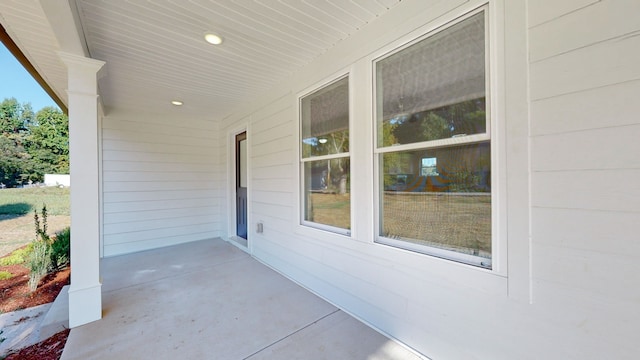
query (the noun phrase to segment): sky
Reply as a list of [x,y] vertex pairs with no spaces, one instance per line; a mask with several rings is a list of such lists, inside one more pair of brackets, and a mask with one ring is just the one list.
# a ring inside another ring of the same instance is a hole
[[0,43],[0,102],[7,98],[15,97],[20,104],[28,102],[31,103],[33,111],[36,112],[46,106],[52,106],[59,108],[57,105],[24,68],[6,48],[3,44]]

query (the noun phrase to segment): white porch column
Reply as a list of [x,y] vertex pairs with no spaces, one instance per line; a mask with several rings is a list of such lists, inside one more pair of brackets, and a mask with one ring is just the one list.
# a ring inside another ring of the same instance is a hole
[[71,190],[71,226],[72,230],[71,245],[71,284],[69,290],[69,325],[73,328],[102,318],[101,285],[99,270],[99,245],[100,233],[99,220],[98,124],[97,85],[97,72],[104,66],[104,62],[60,51],[59,56],[68,68],[69,151],[70,155],[70,173],[73,180],[73,186]]

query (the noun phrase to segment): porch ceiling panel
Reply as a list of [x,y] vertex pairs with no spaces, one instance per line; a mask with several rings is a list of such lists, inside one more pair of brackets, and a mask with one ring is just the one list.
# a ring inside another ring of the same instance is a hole
[[[276,1],[264,0],[156,0],[105,1],[99,0],[76,0],[83,35],[91,58],[106,61],[107,75],[99,83],[101,97],[107,111],[117,108],[149,112],[170,112],[170,99],[180,99],[185,104],[180,111],[191,115],[213,120],[219,120],[244,103],[263,93],[398,3],[401,0],[337,0],[313,1],[287,0]],[[219,47],[204,42],[204,34],[209,31],[221,35],[225,41]]]
[[[59,50],[59,45],[49,25],[46,17],[38,1],[16,1],[3,1],[0,5],[0,22],[13,41],[43,79],[63,102],[67,105],[67,95],[66,91],[67,77],[66,67],[60,60],[56,52]],[[18,99],[18,101],[27,101],[27,99]]]

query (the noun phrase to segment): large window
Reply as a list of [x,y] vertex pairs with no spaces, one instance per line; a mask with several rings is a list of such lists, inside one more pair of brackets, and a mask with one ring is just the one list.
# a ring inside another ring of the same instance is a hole
[[348,234],[351,226],[349,133],[349,86],[348,77],[344,77],[310,94],[303,96],[300,100],[301,134],[302,212],[302,223],[308,225],[327,230]]
[[377,241],[386,244],[479,266],[491,268],[492,247],[491,146],[490,117],[488,96],[487,31],[486,10],[482,9],[469,16],[447,25],[421,39],[375,61],[376,125],[376,149],[379,196]]

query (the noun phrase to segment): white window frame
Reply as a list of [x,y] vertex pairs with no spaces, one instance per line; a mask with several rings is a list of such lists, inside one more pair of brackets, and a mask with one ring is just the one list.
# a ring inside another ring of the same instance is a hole
[[[504,171],[501,167],[502,161],[499,151],[502,138],[496,125],[498,121],[497,110],[498,106],[495,95],[499,87],[495,76],[498,62],[495,50],[494,20],[492,14],[493,7],[488,4],[484,4],[476,8],[459,13],[452,14],[418,34],[414,33],[400,40],[398,44],[374,57],[372,61],[373,91],[373,116],[374,192],[374,242],[380,244],[423,254],[473,267],[479,270],[500,274],[506,274],[506,270],[501,267],[504,244],[499,241],[502,231],[499,227],[500,216],[504,213],[499,210],[505,207],[499,194],[505,192],[503,177]],[[378,147],[378,105],[376,97],[376,63],[452,26],[459,23],[480,12],[484,12],[485,22],[485,96],[487,108],[486,133],[407,144],[383,147]],[[485,263],[487,259],[453,251],[388,238],[380,235],[381,221],[381,179],[380,159],[385,153],[434,148],[449,146],[481,143],[489,141],[491,152],[491,215],[492,219],[491,232],[491,241],[492,247],[490,264]]]
[[[297,204],[299,224],[302,228],[318,230],[328,234],[351,237],[353,236],[354,216],[354,206],[351,188],[349,189],[350,195],[350,229],[346,229],[333,226],[305,220],[304,211],[306,208],[306,200],[304,182],[304,167],[305,163],[343,158],[348,158],[350,166],[349,172],[351,173],[351,150],[353,142],[353,94],[352,85],[353,81],[351,71],[343,71],[299,93],[296,97],[296,110],[298,130],[297,144],[298,150],[297,156],[298,172],[298,199]],[[302,141],[303,137],[302,114],[302,99],[314,93],[343,79],[347,79],[348,83],[348,87],[349,119],[348,123],[349,129],[349,151],[344,153],[333,154],[303,158]]]

